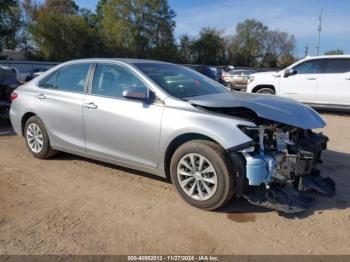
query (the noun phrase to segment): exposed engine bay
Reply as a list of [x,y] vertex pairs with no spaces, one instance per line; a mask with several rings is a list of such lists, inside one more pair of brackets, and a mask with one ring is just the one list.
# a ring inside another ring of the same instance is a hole
[[[250,185],[259,185],[262,183],[269,184],[275,182],[295,181],[296,177],[310,174],[316,164],[320,162],[321,154],[322,150],[326,148],[328,138],[321,134],[316,134],[309,130],[305,131],[296,128],[280,127],[276,125],[253,127],[242,127],[243,132],[253,139],[256,145],[242,150],[242,153],[246,159],[247,171],[247,176]],[[267,165],[267,170],[265,167],[265,162]]]
[[[295,213],[303,211],[308,208],[314,198],[301,193],[307,191],[316,191],[327,196],[332,196],[335,192],[335,183],[330,177],[321,177],[320,172],[317,168],[317,164],[322,162],[321,157],[322,153],[327,147],[328,137],[320,133],[315,133],[310,129],[313,124],[302,119],[301,114],[298,123],[299,127],[295,127],[291,122],[287,114],[285,118],[278,116],[279,121],[264,118],[258,115],[257,108],[251,106],[251,108],[239,106],[235,107],[211,107],[195,105],[203,110],[216,113],[233,116],[251,121],[255,123],[256,127],[242,126],[238,126],[246,135],[252,139],[251,143],[242,145],[230,150],[232,161],[237,165],[241,160],[240,168],[245,170],[235,170],[240,174],[237,178],[236,196],[245,198],[252,204],[278,210],[285,213]],[[315,128],[321,127],[321,124]]]
[[312,199],[308,197],[303,197],[298,194],[296,190],[301,191],[315,190],[328,196],[332,196],[335,191],[335,186],[333,181],[329,178],[324,178],[320,176],[320,172],[316,169],[316,165],[322,162],[321,158],[322,150],[326,149],[328,138],[321,133],[318,134],[311,131],[275,123],[273,124],[263,124],[256,127],[240,127],[243,132],[253,139],[253,143],[240,151],[244,157],[246,163],[245,176],[250,187],[242,194],[250,203],[276,209],[288,213],[293,213],[302,211],[307,208]]

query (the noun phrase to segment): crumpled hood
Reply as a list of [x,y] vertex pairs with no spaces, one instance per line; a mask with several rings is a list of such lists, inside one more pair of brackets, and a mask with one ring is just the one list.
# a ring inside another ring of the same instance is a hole
[[325,127],[326,123],[320,115],[313,109],[299,102],[294,100],[271,95],[262,95],[246,93],[238,93],[226,92],[217,94],[192,97],[187,98],[186,100],[193,104],[205,107],[220,108],[229,108],[240,107],[247,108],[254,111],[259,117],[285,124],[304,129],[312,129]]

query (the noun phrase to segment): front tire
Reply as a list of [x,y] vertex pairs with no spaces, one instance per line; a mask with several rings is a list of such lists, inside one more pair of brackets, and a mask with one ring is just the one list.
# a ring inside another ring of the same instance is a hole
[[32,155],[37,158],[42,159],[46,159],[54,155],[57,152],[51,148],[49,138],[45,127],[41,119],[36,116],[32,116],[27,120],[24,131],[25,140],[28,148]]
[[261,94],[275,95],[275,91],[271,88],[262,88],[258,90],[257,89],[256,93]]
[[193,140],[181,145],[175,152],[172,158],[170,166],[171,179],[177,190],[184,200],[190,204],[201,209],[208,210],[213,210],[222,206],[231,199],[234,194],[234,180],[232,163],[224,150],[217,144],[211,141]]

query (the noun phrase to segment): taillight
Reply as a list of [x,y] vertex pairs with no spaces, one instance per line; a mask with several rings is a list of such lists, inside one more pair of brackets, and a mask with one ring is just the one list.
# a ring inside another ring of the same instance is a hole
[[18,94],[14,92],[12,92],[10,96],[11,101],[15,100],[18,96]]

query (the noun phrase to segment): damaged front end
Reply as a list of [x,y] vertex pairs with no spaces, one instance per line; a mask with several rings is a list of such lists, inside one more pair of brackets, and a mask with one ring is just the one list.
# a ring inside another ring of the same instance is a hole
[[256,127],[240,126],[240,129],[254,141],[246,148],[235,150],[230,150],[232,155],[239,153],[244,156],[245,166],[245,174],[238,178],[240,180],[239,186],[245,185],[245,189],[238,189],[238,195],[242,196],[248,200],[252,204],[275,209],[288,213],[295,213],[305,210],[312,201],[310,197],[301,196],[297,191],[305,191],[314,190],[331,197],[335,191],[335,186],[333,181],[329,178],[324,178],[320,176],[320,172],[316,169],[316,165],[322,161],[321,156],[322,150],[326,149],[328,138],[321,133],[318,134],[311,131],[293,127],[286,125],[274,123],[267,124],[265,123]]
[[335,191],[335,183],[329,178],[320,177],[320,172],[316,168],[317,164],[321,162],[321,153],[327,146],[328,138],[321,133],[317,134],[311,129],[323,128],[326,124],[320,115],[311,108],[294,100],[276,96],[241,93],[220,93],[220,94],[192,97],[188,101],[196,107],[204,111],[232,117],[252,122],[256,126],[239,126],[243,133],[252,139],[251,143],[238,146],[228,150],[232,159],[235,170],[237,182],[236,196],[244,197],[251,203],[257,205],[275,209],[288,213],[293,213],[305,210],[312,199],[299,192],[314,190],[331,197]]

